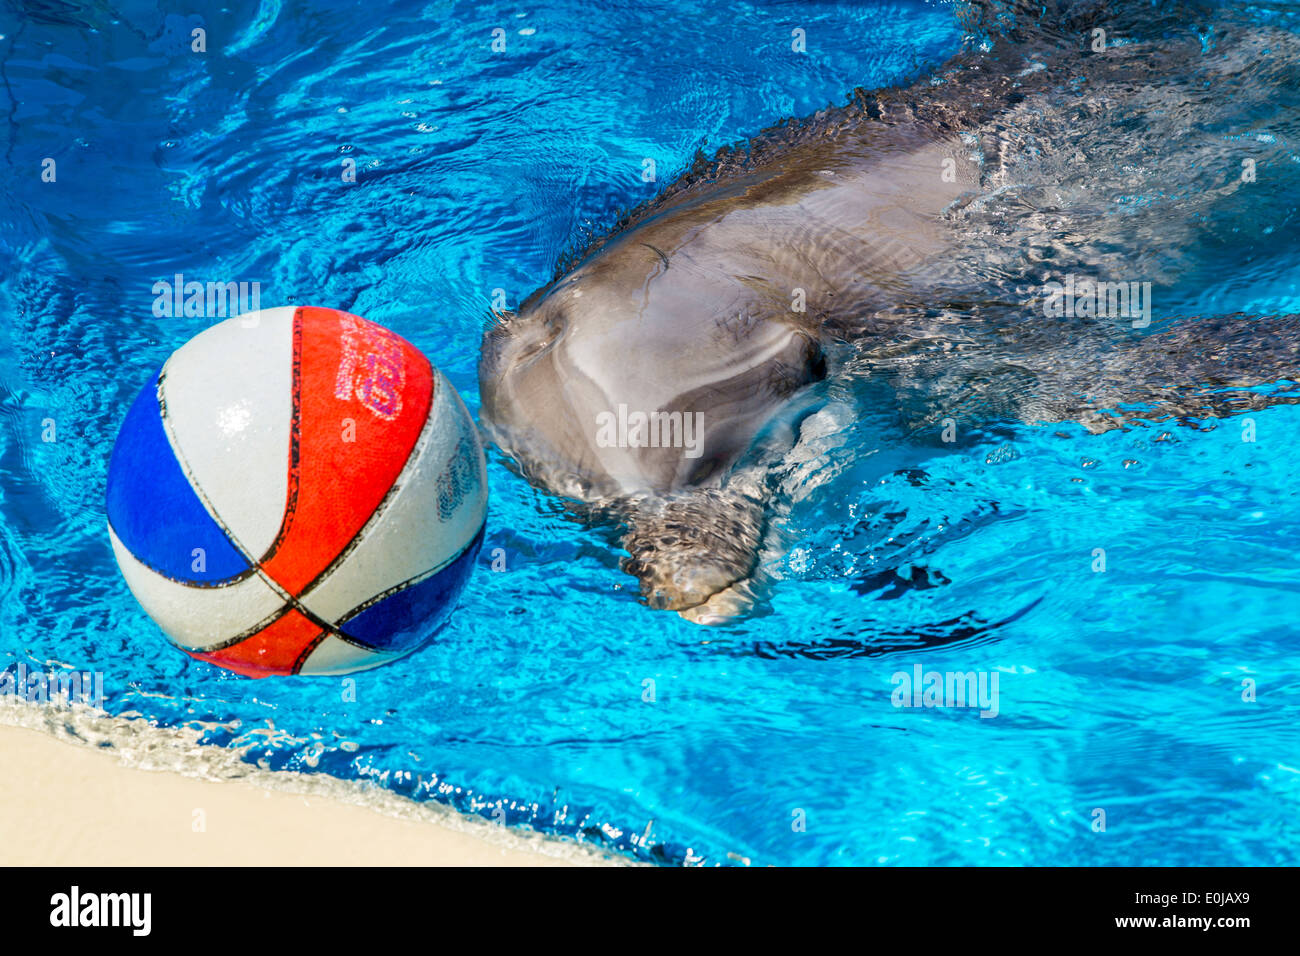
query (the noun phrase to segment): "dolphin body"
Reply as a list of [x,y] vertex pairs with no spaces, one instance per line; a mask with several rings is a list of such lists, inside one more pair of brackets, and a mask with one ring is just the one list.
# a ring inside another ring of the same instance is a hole
[[[848,105],[774,128],[695,167],[596,241],[555,278],[485,332],[479,369],[483,427],[528,480],[565,500],[576,513],[617,526],[646,603],[707,624],[744,611],[769,515],[773,478],[798,444],[802,426],[842,381],[867,379],[885,388],[912,434],[924,434],[939,421],[1080,421],[1098,431],[1133,417],[1215,416],[1296,397],[1285,384],[1267,393],[1250,387],[1297,377],[1300,319],[1234,316],[1154,325],[1087,314],[1048,319],[1039,298],[1043,274],[1141,279],[1165,289],[1190,267],[1184,251],[1210,226],[1229,234],[1295,187],[1295,175],[1249,191],[1237,172],[1243,160],[1283,170],[1290,146],[1258,136],[1234,139],[1264,107],[1296,129],[1300,111],[1300,44],[1291,32],[1263,29],[1210,6],[1182,5],[1157,16],[1150,4],[1048,3],[973,4],[966,13],[986,49],[964,52],[909,88],[855,93]],[[1107,29],[1128,42],[1098,53],[1089,42]],[[1123,208],[1122,196],[1163,197]]]

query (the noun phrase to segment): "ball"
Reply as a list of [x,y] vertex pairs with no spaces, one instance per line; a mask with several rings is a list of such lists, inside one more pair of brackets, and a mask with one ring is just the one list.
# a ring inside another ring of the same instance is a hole
[[380,325],[332,308],[286,307],[247,313],[208,328],[177,350],[139,393],[124,419],[110,461],[107,485],[108,533],[115,556],[130,591],[169,639],[189,655],[249,677],[290,674],[339,674],[377,666],[418,649],[445,623],[466,583],[483,540],[487,502],[484,456],[474,423],[455,389],[416,347]]

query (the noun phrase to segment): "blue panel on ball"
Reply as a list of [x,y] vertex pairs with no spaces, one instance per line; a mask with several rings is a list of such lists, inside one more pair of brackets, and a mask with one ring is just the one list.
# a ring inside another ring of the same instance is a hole
[[210,517],[176,458],[166,436],[157,398],[158,377],[156,373],[133,402],[119,433],[110,462],[107,483],[107,512],[112,529],[130,552],[142,563],[174,580],[198,584],[215,584],[247,573],[250,566],[218,524]]
[[341,624],[338,629],[348,638],[377,650],[404,652],[418,646],[445,622],[470,575],[484,538],[485,523],[468,547],[442,570],[377,602]]

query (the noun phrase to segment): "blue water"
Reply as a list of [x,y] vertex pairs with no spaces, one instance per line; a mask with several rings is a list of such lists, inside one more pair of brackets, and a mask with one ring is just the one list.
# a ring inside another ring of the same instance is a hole
[[[109,713],[193,728],[265,767],[333,774],[662,862],[721,864],[1240,864],[1300,862],[1300,454],[1300,408],[1282,405],[1250,414],[1257,441],[1242,441],[1243,418],[1201,430],[1161,423],[1095,436],[1075,427],[996,426],[947,448],[889,448],[809,468],[790,497],[786,543],[765,556],[777,584],[755,618],[708,630],[642,607],[605,534],[572,524],[490,453],[491,509],[483,556],[453,622],[421,653],[357,678],[354,703],[338,679],[243,680],[172,650],[123,586],[106,540],[103,500],[107,457],[130,398],[167,355],[211,320],[152,316],[153,283],[170,277],[261,282],[262,305],[315,304],[344,308],[388,325],[422,348],[477,410],[476,345],[496,289],[513,306],[548,278],[562,253],[673,178],[696,155],[844,98],[851,88],[899,82],[954,52],[963,39],[950,4],[610,3],[398,3],[380,13],[366,4],[185,3],[183,15],[146,2],[107,7],[47,2],[0,14],[4,179],[0,210],[0,491],[0,664],[102,670]],[[1300,309],[1300,250],[1272,248],[1268,267],[1244,262],[1237,282],[1196,290],[1207,309]],[[997,673],[1000,711],[894,708],[892,674],[928,670]],[[840,436],[865,452],[880,432],[862,420]],[[193,27],[207,29],[207,53],[188,52]],[[790,52],[793,28],[806,29],[809,53]],[[341,182],[342,159],[356,159],[358,182]],[[57,161],[56,183],[40,181],[44,158]],[[657,183],[642,182],[644,158],[655,159]],[[506,52],[490,51],[496,27],[505,30]],[[489,568],[500,548],[508,570]]]

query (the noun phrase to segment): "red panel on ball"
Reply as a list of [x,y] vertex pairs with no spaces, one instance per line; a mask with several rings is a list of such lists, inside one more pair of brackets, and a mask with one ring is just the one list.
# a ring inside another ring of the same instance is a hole
[[205,652],[186,651],[194,658],[208,661],[248,677],[259,678],[277,674],[295,673],[299,662],[326,632],[322,628],[297,610],[290,610],[257,633],[236,644],[218,650]]
[[294,317],[294,418],[288,503],[283,527],[261,569],[296,597],[336,559],[374,513],[403,468],[425,424],[432,403],[433,375],[428,359],[400,336],[357,316],[330,309],[304,307]]

